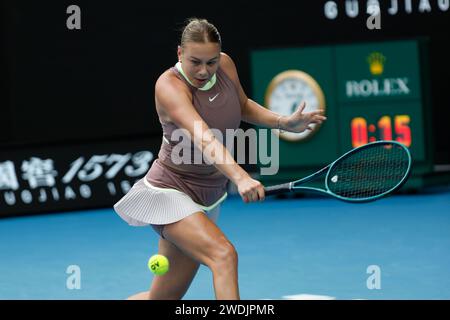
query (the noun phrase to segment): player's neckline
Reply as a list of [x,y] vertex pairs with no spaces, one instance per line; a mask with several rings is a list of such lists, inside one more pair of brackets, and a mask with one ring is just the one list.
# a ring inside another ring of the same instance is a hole
[[175,66],[176,68],[186,81],[192,86],[202,91],[206,91],[212,88],[216,82],[217,78],[215,73],[213,76],[203,87],[199,88],[194,85],[188,78],[184,72],[181,65],[181,62],[177,62]]

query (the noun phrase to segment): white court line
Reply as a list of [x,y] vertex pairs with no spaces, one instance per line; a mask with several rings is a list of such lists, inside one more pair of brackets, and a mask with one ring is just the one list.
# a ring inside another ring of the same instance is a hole
[[303,294],[298,294],[294,295],[288,295],[282,296],[283,299],[290,300],[334,300],[337,298],[330,296],[323,295]]
[[[282,296],[281,300],[282,299],[287,300],[334,300],[338,299],[335,297],[324,295],[304,294],[297,294],[295,295],[288,295]],[[349,300],[368,300],[365,298],[353,298]],[[264,298],[262,299],[257,299],[260,300],[275,300],[273,299]]]

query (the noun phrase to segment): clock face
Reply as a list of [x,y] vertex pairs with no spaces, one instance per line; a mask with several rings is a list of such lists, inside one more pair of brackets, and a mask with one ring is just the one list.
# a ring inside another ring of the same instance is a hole
[[[302,101],[305,101],[306,105],[304,112],[309,112],[320,109],[325,110],[325,105],[324,94],[315,80],[307,74],[298,70],[290,70],[281,73],[274,77],[267,89],[265,99],[265,104],[268,108],[276,113],[286,116],[291,115],[298,108]],[[313,131],[306,130],[301,133],[281,132],[278,130],[274,130],[280,137],[287,140],[296,141],[302,140],[308,138],[318,130],[319,126],[312,124]]]

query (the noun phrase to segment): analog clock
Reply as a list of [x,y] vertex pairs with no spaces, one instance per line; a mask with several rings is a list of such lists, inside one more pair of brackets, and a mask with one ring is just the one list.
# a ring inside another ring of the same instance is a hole
[[[291,115],[298,107],[303,100],[306,104],[304,112],[309,112],[320,109],[325,110],[325,100],[323,92],[319,85],[311,76],[304,72],[297,70],[289,70],[281,73],[274,77],[267,88],[265,96],[265,106],[274,112],[286,116]],[[296,133],[274,130],[275,133],[285,140],[294,141],[298,141],[306,139],[312,136],[319,129],[319,125],[312,124],[313,131],[306,130],[301,133]]]

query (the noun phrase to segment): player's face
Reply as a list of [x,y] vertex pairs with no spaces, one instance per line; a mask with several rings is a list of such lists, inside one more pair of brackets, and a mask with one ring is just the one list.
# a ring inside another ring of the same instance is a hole
[[185,44],[183,48],[179,47],[178,50],[178,57],[182,64],[183,71],[184,71],[191,82],[197,87],[203,87],[211,78],[216,72],[219,66],[220,56],[220,46],[216,43],[205,43],[189,42]]

